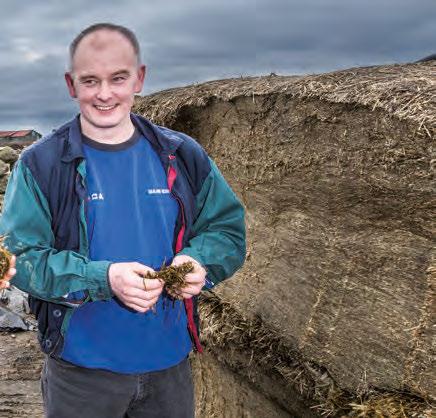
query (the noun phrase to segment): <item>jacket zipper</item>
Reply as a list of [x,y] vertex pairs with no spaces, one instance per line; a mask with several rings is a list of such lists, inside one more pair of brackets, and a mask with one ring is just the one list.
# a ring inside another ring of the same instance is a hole
[[[172,190],[175,181],[177,176],[177,172],[173,165],[176,157],[170,153],[169,157],[168,178],[168,187],[171,194],[175,198],[179,205],[181,211],[181,215],[182,225],[177,235],[176,242],[175,250],[176,254],[182,249],[183,242],[183,238],[185,231],[186,226],[185,221],[185,217],[184,208],[183,204],[181,200]],[[200,353],[202,353],[203,349],[200,342],[197,329],[195,323],[194,318],[194,314],[193,303],[192,298],[188,299],[184,299],[184,303],[187,315],[188,323],[188,329],[193,339],[196,350]]]

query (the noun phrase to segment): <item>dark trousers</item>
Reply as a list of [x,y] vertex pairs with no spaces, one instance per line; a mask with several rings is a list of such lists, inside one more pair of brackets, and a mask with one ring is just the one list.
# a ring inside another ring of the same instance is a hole
[[194,418],[194,400],[192,376],[188,357],[176,366],[160,371],[131,375],[119,374],[108,371],[79,367],[65,361],[46,357],[41,376],[41,386],[46,418],[138,418],[142,417],[153,418]]

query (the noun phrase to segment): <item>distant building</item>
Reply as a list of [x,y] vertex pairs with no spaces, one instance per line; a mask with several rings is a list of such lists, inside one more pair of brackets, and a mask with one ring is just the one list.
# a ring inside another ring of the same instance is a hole
[[10,146],[14,148],[26,146],[31,144],[43,136],[34,130],[19,130],[17,131],[0,131],[0,146],[4,146],[6,145]]

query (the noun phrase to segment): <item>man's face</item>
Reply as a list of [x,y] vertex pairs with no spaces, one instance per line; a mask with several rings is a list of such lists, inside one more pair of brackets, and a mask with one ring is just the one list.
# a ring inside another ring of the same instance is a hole
[[71,72],[66,73],[65,77],[71,97],[76,98],[79,104],[81,115],[82,128],[89,128],[88,131],[97,132],[110,128],[114,128],[118,131],[130,126],[130,112],[133,102],[135,93],[139,93],[142,89],[145,73],[145,67],[139,64],[132,45],[124,36],[117,32],[106,30],[100,30],[84,37],[78,45],[73,59]]

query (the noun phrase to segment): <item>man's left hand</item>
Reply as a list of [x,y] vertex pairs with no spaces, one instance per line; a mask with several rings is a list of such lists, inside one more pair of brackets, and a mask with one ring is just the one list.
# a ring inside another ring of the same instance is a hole
[[175,256],[171,265],[176,266],[187,262],[191,262],[194,266],[194,270],[186,275],[185,278],[187,285],[181,289],[179,295],[185,299],[188,299],[200,293],[202,289],[205,284],[206,276],[206,270],[202,267],[200,263],[191,257],[186,255],[178,255]]

